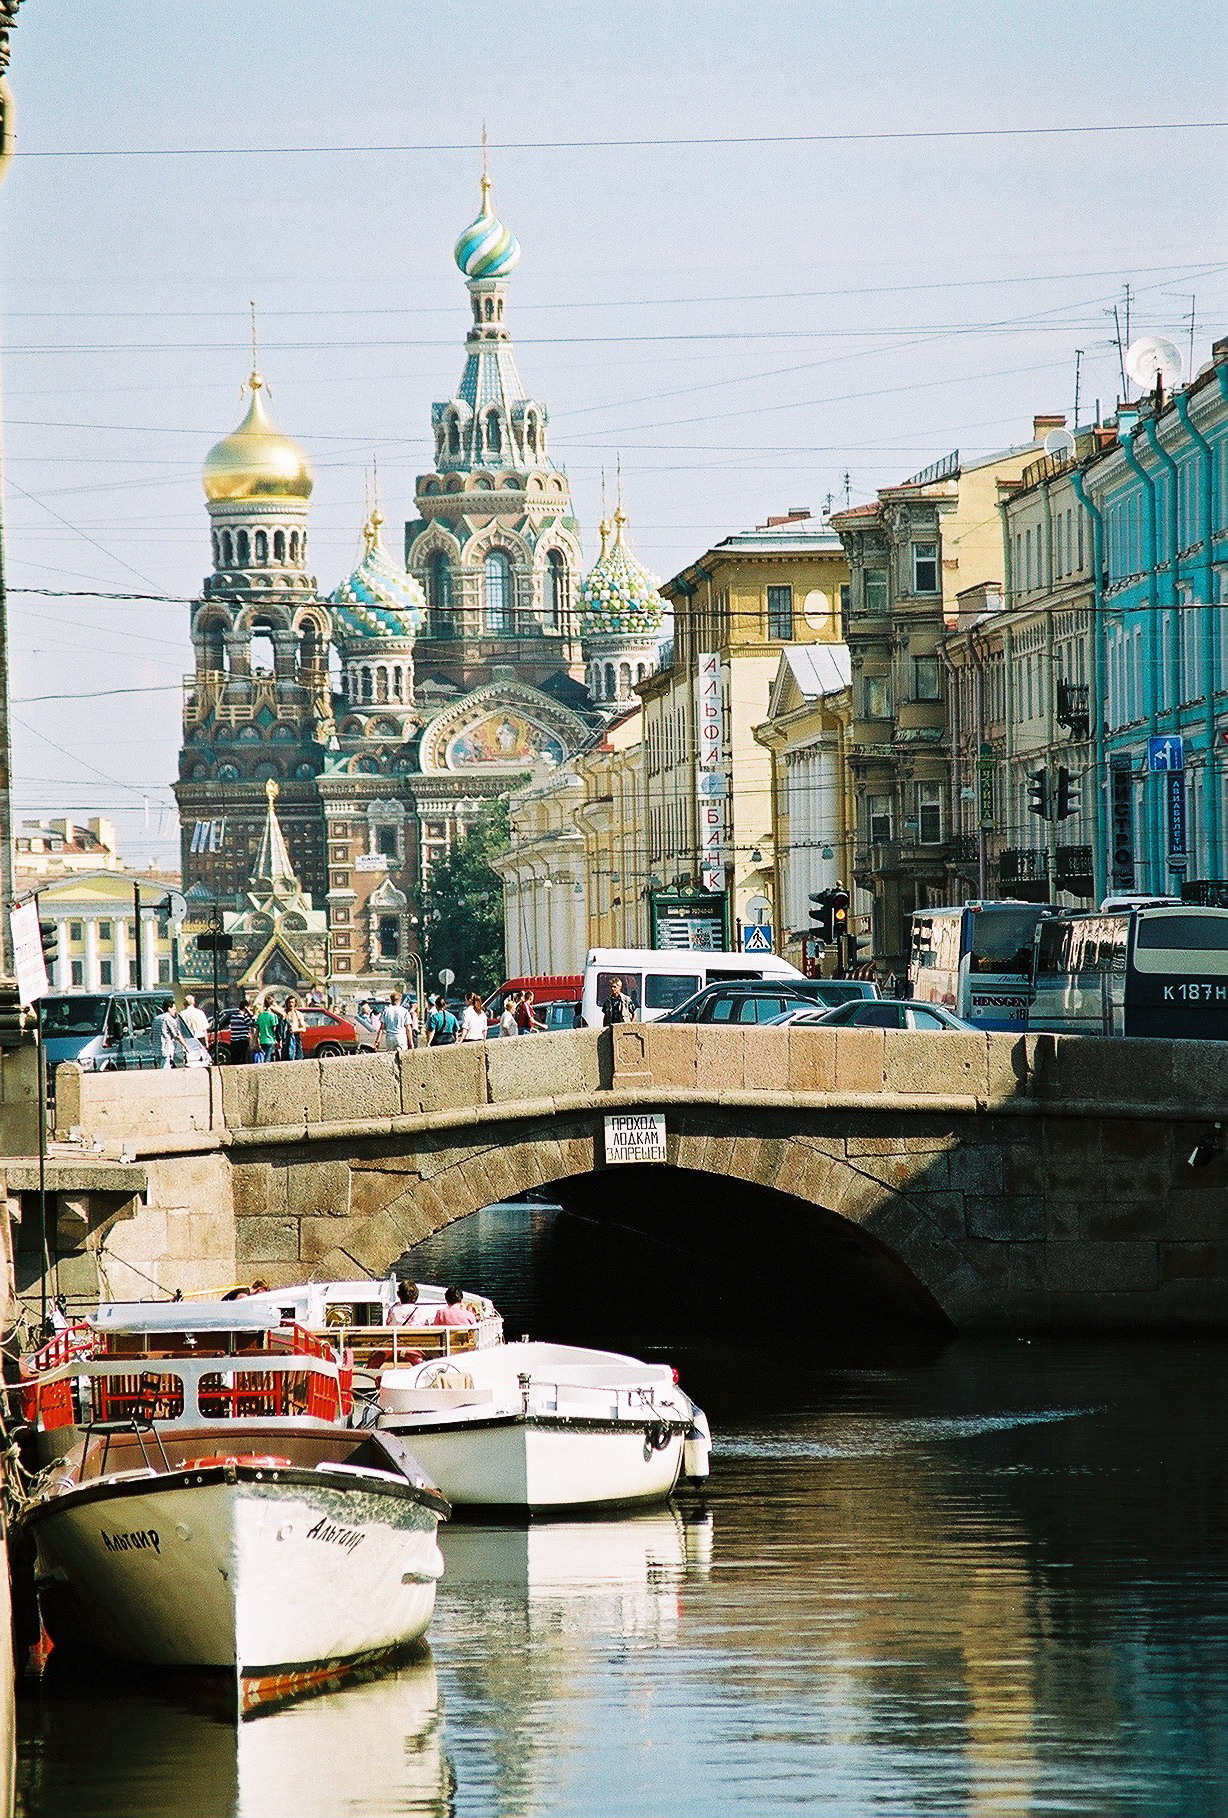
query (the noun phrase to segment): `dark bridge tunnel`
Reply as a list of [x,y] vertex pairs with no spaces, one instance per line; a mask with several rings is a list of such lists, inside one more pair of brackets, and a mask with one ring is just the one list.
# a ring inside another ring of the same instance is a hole
[[495,1298],[510,1333],[611,1346],[728,1342],[760,1353],[801,1349],[835,1358],[943,1343],[952,1328],[931,1295],[887,1248],[856,1224],[785,1193],[731,1178],[669,1166],[633,1164],[563,1179],[544,1188],[530,1201],[491,1207],[458,1221],[405,1254],[397,1268],[425,1279],[455,1278]]

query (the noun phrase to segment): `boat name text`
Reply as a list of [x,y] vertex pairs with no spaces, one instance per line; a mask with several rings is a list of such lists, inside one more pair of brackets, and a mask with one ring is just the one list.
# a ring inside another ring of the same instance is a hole
[[330,1522],[322,1516],[313,1526],[306,1531],[306,1538],[317,1539],[339,1546],[350,1552],[363,1542],[366,1536],[358,1531]]
[[142,1530],[110,1534],[105,1530],[99,1529],[106,1550],[113,1552],[128,1552],[152,1548],[156,1552],[160,1554],[160,1536],[157,1530]]

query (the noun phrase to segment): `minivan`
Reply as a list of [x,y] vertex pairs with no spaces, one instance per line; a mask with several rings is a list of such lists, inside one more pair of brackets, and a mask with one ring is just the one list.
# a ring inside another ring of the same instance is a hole
[[608,996],[612,978],[620,977],[638,1020],[654,1021],[680,1005],[708,984],[738,979],[776,978],[798,980],[804,976],[797,967],[773,954],[759,955],[735,952],[682,949],[663,950],[593,949],[587,955],[581,998],[583,1025],[600,1028],[603,1024],[602,1005]]
[[[110,1071],[154,1068],[161,1066],[161,1050],[155,1050],[153,1025],[155,1016],[172,995],[166,989],[150,992],[121,991],[98,993],[53,994],[42,998],[41,1015],[46,1062],[50,1072],[63,1061],[74,1061],[85,1070]],[[188,1066],[209,1066],[208,1050],[180,1025]]]

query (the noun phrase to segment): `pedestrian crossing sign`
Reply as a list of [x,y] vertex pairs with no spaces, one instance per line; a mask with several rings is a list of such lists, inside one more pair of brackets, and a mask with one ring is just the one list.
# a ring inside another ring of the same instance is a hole
[[774,952],[772,935],[773,931],[770,924],[755,924],[744,928],[742,946],[745,953],[770,953]]

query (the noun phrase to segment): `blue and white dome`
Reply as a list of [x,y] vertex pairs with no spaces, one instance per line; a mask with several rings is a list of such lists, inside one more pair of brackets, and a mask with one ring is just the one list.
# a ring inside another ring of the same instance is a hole
[[521,249],[514,235],[494,216],[490,203],[490,180],[484,173],[481,179],[482,204],[479,215],[463,232],[455,246],[455,261],[468,280],[502,279],[508,277],[519,262]]
[[627,518],[620,508],[614,515],[612,544],[610,540],[611,524],[600,526],[601,554],[580,588],[582,637],[616,636],[621,634],[650,635],[659,632],[666,605],[651,576],[624,546],[623,533]]
[[380,540],[381,514],[374,510],[364,527],[365,553],[359,565],[328,599],[336,637],[339,642],[371,638],[414,639],[425,622],[427,606],[421,584],[405,570],[397,568],[385,553]]

